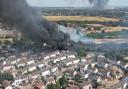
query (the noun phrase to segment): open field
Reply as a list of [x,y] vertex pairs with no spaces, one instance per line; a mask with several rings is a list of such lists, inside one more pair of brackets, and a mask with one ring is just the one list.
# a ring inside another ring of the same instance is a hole
[[45,16],[45,18],[49,21],[100,21],[98,22],[107,21],[113,21],[114,22],[115,21],[116,22],[122,19],[111,18],[101,17],[85,16]]
[[109,30],[106,30],[106,32],[111,32],[122,31],[123,29],[128,30],[128,27],[104,27]]
[[[118,32],[124,30],[128,30],[128,27],[103,27],[105,30],[105,32]],[[95,32],[101,33],[102,30],[96,30],[98,31],[95,30],[93,31],[89,31],[86,33],[93,33],[91,32],[97,33]]]
[[126,39],[94,39],[94,42],[97,44],[110,43],[117,44],[128,43],[128,40]]
[[[85,21],[96,21],[100,22],[109,21],[117,22],[121,20],[122,19],[112,18],[101,17],[91,16],[45,16],[45,18],[49,21],[82,21],[80,22]],[[117,26],[119,27],[114,26],[116,27],[112,27],[108,26],[110,27],[104,26],[101,25],[101,27],[102,27],[107,30],[104,31],[109,32],[113,32],[122,31],[122,29],[123,29],[127,30],[128,28],[128,27],[121,27]],[[97,26],[98,25],[100,27],[98,24],[89,24],[87,25]],[[92,31],[88,31],[90,32],[86,32],[89,33],[94,32]],[[101,32],[101,30],[99,31],[93,31],[96,32]]]

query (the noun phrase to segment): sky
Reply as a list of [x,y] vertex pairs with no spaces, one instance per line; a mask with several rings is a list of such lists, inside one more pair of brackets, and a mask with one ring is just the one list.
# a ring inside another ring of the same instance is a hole
[[[90,6],[90,3],[89,5],[88,0],[27,0],[29,4],[29,5],[43,7],[85,7]],[[107,5],[110,6],[122,6],[120,7],[124,6],[122,7],[127,6],[128,6],[128,0],[110,0],[109,4]]]

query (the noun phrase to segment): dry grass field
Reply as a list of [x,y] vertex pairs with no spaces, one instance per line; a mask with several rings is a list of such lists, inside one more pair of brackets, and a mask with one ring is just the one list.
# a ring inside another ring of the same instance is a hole
[[116,21],[115,22],[120,20],[121,19],[112,18],[100,17],[86,16],[45,16],[45,18],[49,21],[100,21],[98,22],[102,21],[100,22],[105,21],[114,21],[112,22]]
[[[98,17],[94,16],[96,17],[90,16],[45,16],[45,18],[49,21],[82,21],[80,22],[85,21],[99,21],[97,22],[110,21],[117,22],[122,19],[112,18],[100,17]],[[104,29],[105,27],[107,33],[108,32],[112,32],[121,31],[123,29],[128,29],[128,27],[109,27],[103,26]],[[96,24],[92,24],[90,25],[97,26],[97,24]],[[90,30],[89,34],[91,32]],[[102,27],[102,25],[100,26]],[[101,32],[100,30],[99,32]]]

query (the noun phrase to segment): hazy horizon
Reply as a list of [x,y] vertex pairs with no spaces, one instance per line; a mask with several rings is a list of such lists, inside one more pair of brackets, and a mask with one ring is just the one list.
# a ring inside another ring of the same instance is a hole
[[[89,5],[88,0],[27,0],[28,2],[31,6],[44,7],[90,7],[90,3]],[[124,7],[128,6],[128,0],[119,0],[121,1],[117,0],[110,0],[108,4],[108,9],[110,5],[110,7]]]

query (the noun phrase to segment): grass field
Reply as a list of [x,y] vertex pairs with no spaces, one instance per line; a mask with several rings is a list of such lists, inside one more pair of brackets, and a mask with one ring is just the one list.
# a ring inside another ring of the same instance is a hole
[[122,29],[128,30],[128,27],[104,27],[109,30],[106,30],[106,32],[111,32],[122,31]]
[[45,18],[49,21],[100,21],[98,22],[102,21],[100,22],[105,21],[114,21],[112,22],[116,21],[116,22],[120,20],[121,19],[112,18],[100,17],[86,16],[45,16]]
[[[106,33],[107,32],[118,32],[124,30],[128,30],[128,27],[104,27]],[[98,32],[100,33],[102,30],[96,30],[98,31],[95,30],[93,31],[88,31],[87,33],[95,32],[93,33]]]

